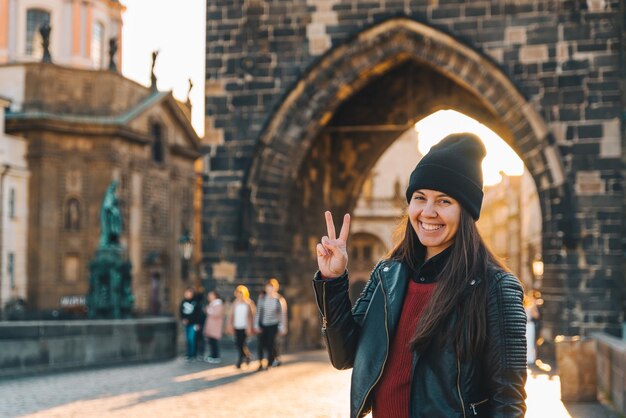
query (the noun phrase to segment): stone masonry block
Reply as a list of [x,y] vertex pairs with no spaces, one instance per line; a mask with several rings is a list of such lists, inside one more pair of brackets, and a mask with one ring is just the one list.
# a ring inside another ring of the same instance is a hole
[[309,38],[309,53],[312,55],[320,55],[330,48],[332,44],[331,41],[330,36],[326,35],[321,36],[315,36]]
[[569,59],[569,49],[567,44],[560,42],[558,42],[556,48],[556,57],[558,62],[563,62]]
[[507,27],[505,30],[505,42],[513,44],[522,44],[526,43],[527,38],[526,31],[526,27]]
[[534,45],[532,46],[525,46],[521,47],[519,52],[520,62],[524,64],[528,64],[542,62],[547,61],[549,56],[548,53],[548,45]]
[[337,13],[333,11],[328,11],[330,12],[314,12],[312,15],[312,21],[317,23],[321,23],[329,25],[333,25],[338,23]]
[[306,27],[307,38],[323,36],[326,35],[326,25],[322,23],[316,22],[315,23],[311,23]]
[[620,119],[616,118],[603,124],[603,137],[600,143],[600,156],[603,158],[620,158],[622,154],[620,128]]
[[584,196],[585,195],[596,195],[604,193],[605,189],[604,181],[602,179],[599,171],[578,171],[576,174],[576,180],[575,189],[578,195]]

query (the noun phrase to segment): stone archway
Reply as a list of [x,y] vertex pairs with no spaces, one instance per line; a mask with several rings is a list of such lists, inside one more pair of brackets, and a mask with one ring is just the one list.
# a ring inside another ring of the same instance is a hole
[[[521,157],[536,183],[542,208],[545,305],[545,327],[556,333],[578,333],[579,329],[571,329],[571,306],[578,297],[562,287],[564,268],[561,250],[577,246],[576,224],[574,217],[576,202],[563,170],[559,152],[543,120],[511,81],[490,58],[451,36],[423,24],[404,18],[396,18],[384,22],[362,32],[347,42],[334,48],[316,62],[285,97],[262,132],[259,144],[245,181],[250,200],[246,212],[249,217],[245,236],[272,236],[271,240],[255,242],[255,256],[262,260],[275,259],[273,264],[300,283],[316,268],[311,248],[323,231],[322,210],[329,208],[336,212],[351,211],[366,173],[389,145],[418,119],[442,108],[454,108],[481,121],[499,134]],[[440,94],[424,106],[412,108],[402,114],[394,104],[384,110],[396,118],[378,120],[371,114],[374,123],[367,123],[364,117],[354,119],[355,109],[362,109],[363,92],[372,89],[385,92],[386,76],[394,72],[408,81],[416,71],[429,74],[426,78],[444,83],[450,94]],[[605,314],[620,316],[618,302],[612,304]]]

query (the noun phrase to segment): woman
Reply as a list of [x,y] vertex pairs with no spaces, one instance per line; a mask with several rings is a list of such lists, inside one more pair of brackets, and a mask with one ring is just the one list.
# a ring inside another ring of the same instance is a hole
[[204,359],[207,363],[217,364],[221,362],[219,346],[219,340],[221,339],[223,330],[223,312],[224,306],[222,300],[219,295],[214,289],[207,294],[208,305],[206,307],[206,318],[204,325],[203,334],[208,341],[210,349],[210,355]]
[[249,295],[249,291],[246,286],[238,285],[234,292],[235,300],[231,306],[227,320],[227,333],[235,335],[236,346],[238,351],[238,359],[236,365],[237,368],[241,368],[242,361],[249,365],[251,359],[251,355],[247,346],[247,336],[252,334],[252,326],[255,314],[255,306]]
[[362,417],[372,410],[374,418],[399,417],[423,418],[480,417],[522,417],[525,412],[526,349],[525,334],[526,319],[522,302],[523,294],[520,282],[501,265],[483,242],[474,223],[479,217],[483,197],[481,162],[485,155],[484,146],[474,134],[464,133],[447,136],[423,157],[411,175],[406,193],[408,208],[403,238],[385,259],[376,266],[359,299],[351,310],[348,295],[348,255],[346,244],[349,232],[350,216],[345,214],[339,237],[336,236],[331,213],[325,213],[328,232],[317,245],[318,271],[314,279],[317,303],[322,316],[322,332],[326,339],[331,363],[338,369],[353,368],[351,391],[351,417]]
[[[260,340],[262,348],[267,354],[267,364],[266,369],[278,366],[282,363],[278,358],[277,335],[285,336],[287,332],[287,304],[284,298],[278,293],[279,289],[279,281],[275,278],[270,278],[265,285],[265,293],[263,298],[259,300],[258,307],[255,317],[254,324],[255,332],[260,333]],[[262,355],[259,359],[259,371],[264,369]]]

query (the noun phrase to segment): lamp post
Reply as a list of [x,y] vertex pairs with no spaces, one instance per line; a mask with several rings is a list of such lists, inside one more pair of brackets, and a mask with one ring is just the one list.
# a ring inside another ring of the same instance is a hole
[[188,229],[185,229],[183,233],[178,242],[179,246],[179,250],[181,255],[181,275],[183,280],[186,281],[189,275],[189,262],[192,256],[193,252],[194,240],[190,233]]

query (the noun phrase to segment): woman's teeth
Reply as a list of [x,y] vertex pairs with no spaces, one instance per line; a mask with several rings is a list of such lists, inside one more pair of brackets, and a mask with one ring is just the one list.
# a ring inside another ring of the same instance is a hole
[[429,224],[421,223],[423,229],[427,230],[428,231],[432,231],[437,230],[443,227],[443,225],[439,224]]

